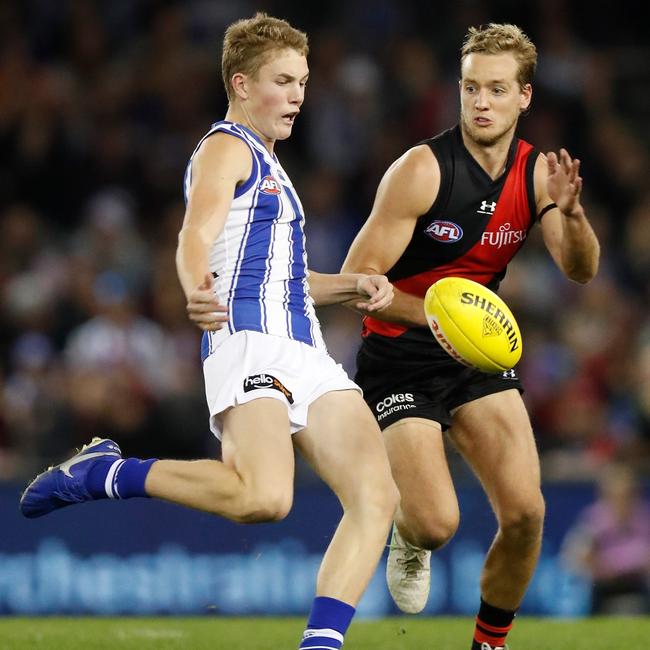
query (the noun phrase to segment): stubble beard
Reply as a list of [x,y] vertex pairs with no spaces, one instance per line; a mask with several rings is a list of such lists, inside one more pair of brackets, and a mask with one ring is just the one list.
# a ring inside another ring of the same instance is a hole
[[461,111],[461,125],[465,134],[476,144],[483,147],[490,147],[495,145],[507,134],[512,131],[518,122],[518,114],[507,126],[496,133],[487,133],[482,129],[477,128],[471,121],[466,118],[465,114]]

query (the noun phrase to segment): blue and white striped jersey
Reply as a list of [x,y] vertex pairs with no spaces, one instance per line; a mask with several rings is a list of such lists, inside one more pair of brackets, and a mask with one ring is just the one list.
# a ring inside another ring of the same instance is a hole
[[209,269],[215,277],[215,292],[221,303],[228,306],[229,322],[221,330],[204,334],[201,349],[202,360],[212,353],[220,342],[238,330],[249,330],[299,340],[315,347],[325,348],[313,301],[308,292],[303,209],[294,187],[275,156],[270,153],[255,134],[242,125],[221,120],[214,124],[198,144],[187,166],[184,182],[185,201],[187,202],[192,180],[192,160],[204,140],[220,130],[244,141],[251,150],[253,163],[250,178],[236,189],[223,230],[211,247],[209,254]]

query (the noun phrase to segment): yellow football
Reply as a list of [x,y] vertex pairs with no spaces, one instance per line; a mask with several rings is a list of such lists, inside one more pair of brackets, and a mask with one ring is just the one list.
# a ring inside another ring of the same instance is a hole
[[511,311],[502,299],[492,291],[479,283],[461,277],[446,277],[434,283],[427,291],[424,301],[424,311],[434,337],[447,353],[462,364],[490,373],[504,372],[514,367],[521,357],[522,349],[522,339],[519,327]]

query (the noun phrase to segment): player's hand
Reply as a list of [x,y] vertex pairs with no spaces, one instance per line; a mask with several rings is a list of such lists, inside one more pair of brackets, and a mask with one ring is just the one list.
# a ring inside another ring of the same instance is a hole
[[580,196],[583,181],[579,174],[580,163],[579,159],[572,159],[566,149],[560,149],[559,157],[553,152],[547,153],[547,167],[548,171],[547,184],[548,194],[564,215],[571,216],[581,211]]
[[227,307],[220,304],[214,292],[214,281],[211,273],[206,273],[204,280],[199,286],[189,294],[186,309],[190,320],[200,328],[205,331],[216,331],[222,328],[224,323],[228,321]]
[[355,305],[357,309],[367,312],[372,312],[379,311],[387,307],[391,304],[394,295],[393,286],[384,275],[362,275],[357,281],[356,291],[359,295],[369,298],[368,300],[359,302]]

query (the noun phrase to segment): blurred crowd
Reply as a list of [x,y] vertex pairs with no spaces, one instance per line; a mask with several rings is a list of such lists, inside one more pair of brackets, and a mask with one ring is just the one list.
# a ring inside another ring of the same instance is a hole
[[[199,356],[199,332],[188,323],[174,265],[176,238],[183,218],[182,179],[187,159],[210,124],[225,115],[226,103],[220,75],[220,42],[227,23],[261,9],[287,19],[310,34],[310,75],[306,103],[290,140],[276,150],[299,192],[306,212],[310,267],[322,272],[337,272],[353,237],[368,214],[381,174],[407,147],[456,123],[459,47],[468,26],[493,21],[519,23],[536,42],[540,56],[531,112],[521,120],[520,134],[545,152],[563,146],[582,160],[586,206],[604,249],[599,276],[586,287],[571,284],[558,273],[535,232],[509,271],[501,292],[521,322],[525,350],[520,369],[547,479],[580,479],[596,477],[606,463],[617,459],[650,477],[650,131],[645,113],[650,95],[649,47],[641,19],[606,0],[596,13],[585,2],[550,0],[525,3],[465,0],[447,5],[397,0],[353,0],[321,3],[190,0],[175,3],[150,0],[18,0],[0,3],[0,479],[22,480],[95,435],[111,435],[130,455],[192,458],[218,451],[208,429]],[[358,316],[339,307],[320,311],[330,352],[353,373],[360,328]]]
[[597,480],[598,493],[594,502],[581,511],[563,541],[561,555],[567,567],[585,576],[592,585],[591,613],[595,615],[635,615],[650,614],[650,502],[644,499],[638,479],[626,464],[609,463]]

